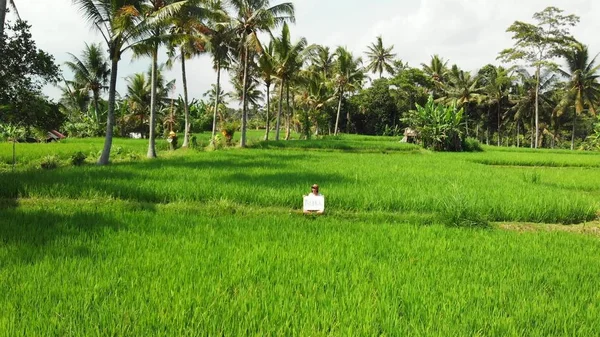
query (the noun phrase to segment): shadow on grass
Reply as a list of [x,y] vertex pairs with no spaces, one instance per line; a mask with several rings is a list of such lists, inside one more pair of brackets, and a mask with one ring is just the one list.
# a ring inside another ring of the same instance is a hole
[[34,263],[47,257],[74,258],[83,258],[92,257],[88,242],[99,239],[106,230],[117,231],[126,227],[127,225],[112,217],[107,216],[106,212],[95,211],[89,207],[82,209],[74,205],[60,206],[53,209],[52,205],[43,208],[39,205],[30,205],[8,209],[0,209],[0,243],[8,252],[5,258],[0,261],[0,268],[9,264],[25,264]]
[[[202,198],[209,195],[195,191],[187,195],[184,190],[180,193],[168,193],[168,183],[174,179],[180,182],[186,177],[186,173],[197,170],[209,177],[211,169],[232,174],[230,178],[226,178],[224,182],[254,184],[258,187],[267,184],[279,187],[285,184],[306,181],[312,183],[322,181],[340,181],[342,177],[300,172],[296,173],[268,175],[258,174],[240,176],[232,173],[252,169],[265,169],[265,172],[272,169],[284,169],[288,170],[301,160],[307,160],[307,156],[299,154],[285,154],[279,155],[266,153],[262,154],[244,152],[240,151],[226,156],[220,154],[191,157],[179,157],[163,158],[155,160],[114,164],[106,167],[87,166],[83,167],[70,167],[49,171],[35,170],[11,172],[1,176],[5,182],[0,190],[0,199],[39,198],[97,199],[101,200],[110,198],[153,203],[164,203],[189,198]],[[6,201],[4,208],[15,207],[15,202]],[[224,181],[218,179],[213,179],[216,185]],[[147,179],[153,179],[150,184],[146,183]],[[193,191],[193,181],[190,181],[190,186]],[[165,185],[165,190],[159,187]]]

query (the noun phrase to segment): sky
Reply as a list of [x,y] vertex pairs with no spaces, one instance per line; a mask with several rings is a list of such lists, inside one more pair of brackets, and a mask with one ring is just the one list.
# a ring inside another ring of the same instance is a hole
[[[381,35],[385,46],[393,45],[397,57],[415,68],[428,62],[435,53],[465,70],[474,71],[489,63],[498,64],[496,57],[500,51],[513,45],[510,34],[505,31],[516,20],[534,23],[532,15],[549,6],[556,6],[566,13],[580,15],[581,21],[572,31],[574,36],[589,47],[594,56],[600,49],[600,42],[595,38],[600,30],[600,0],[411,0],[407,1],[393,0],[295,0],[296,24],[290,27],[293,41],[305,36],[309,44],[315,43],[330,46],[333,50],[338,46],[345,46],[356,55],[364,56],[367,46],[374,42],[376,37]],[[102,42],[101,35],[95,32],[81,16],[71,0],[15,0],[20,16],[32,26],[32,34],[39,48],[53,55],[68,80],[71,75],[63,64],[70,58],[69,53],[79,56],[86,43]],[[209,56],[201,56],[187,62],[189,95],[200,100],[216,79]],[[120,62],[117,89],[124,96],[126,92],[126,78],[135,73],[147,71],[150,61],[144,58],[132,60],[127,53]],[[180,65],[178,62],[165,76],[169,79],[176,79],[176,94],[182,93]],[[59,99],[60,88],[49,86],[43,90],[50,98]],[[232,88],[225,74],[224,89],[228,92]],[[14,20],[13,14],[8,14],[7,19]],[[164,55],[160,62],[167,61]],[[272,4],[283,2],[274,0]]]

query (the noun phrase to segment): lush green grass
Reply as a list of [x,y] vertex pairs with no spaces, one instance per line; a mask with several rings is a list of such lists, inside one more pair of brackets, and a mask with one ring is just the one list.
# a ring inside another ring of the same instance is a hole
[[[490,220],[575,223],[596,218],[600,205],[600,168],[591,164],[596,155],[563,153],[488,151],[475,154],[432,153],[397,143],[397,139],[349,136],[304,142],[259,143],[261,133],[256,132],[255,148],[245,150],[160,152],[160,160],[122,161],[104,168],[90,165],[46,171],[21,166],[14,172],[0,170],[0,336],[12,336],[277,335],[551,336],[595,336],[600,329],[600,290],[597,286],[600,242],[597,237],[557,232],[510,232],[495,228],[455,228],[439,225],[449,218],[469,220],[482,216]],[[22,156],[34,162],[39,155],[101,149],[101,140],[71,140],[66,143],[43,145]],[[321,217],[303,216],[300,211],[301,196],[312,183],[319,183],[327,199],[327,214]],[[587,165],[491,165],[481,164],[485,159],[498,161],[583,163]],[[116,145],[144,154],[146,141],[116,140]],[[0,144],[0,158],[9,155],[10,144]]]

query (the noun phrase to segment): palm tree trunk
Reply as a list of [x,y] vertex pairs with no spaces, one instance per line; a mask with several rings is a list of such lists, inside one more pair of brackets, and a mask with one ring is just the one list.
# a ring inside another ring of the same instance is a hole
[[338,105],[336,120],[334,132],[334,136],[338,134],[338,130],[340,115],[341,108],[343,95],[343,87],[340,88],[340,93]]
[[487,120],[486,137],[486,145],[489,145],[489,141],[490,125],[489,127],[490,121],[490,114],[491,106],[488,106],[487,117],[488,117]]
[[95,114],[95,123],[99,123],[99,113],[98,115],[99,107],[99,94],[97,90],[95,90],[93,91],[93,95]]
[[517,123],[516,140],[516,145],[518,149],[520,146],[520,124],[518,119],[516,123]]
[[184,97],[184,103],[185,121],[184,140],[182,145],[183,149],[189,147],[191,125],[190,120],[190,115],[188,101],[188,93],[187,82],[185,62],[185,54],[182,46],[181,51],[182,78]]
[[290,139],[291,133],[291,122],[292,116],[290,110],[290,104],[289,100],[290,96],[290,92],[289,83],[287,83],[286,86],[286,99],[287,117],[286,124],[287,122],[286,129],[286,134],[285,139],[286,141]]
[[98,165],[107,165],[109,162],[110,153],[112,145],[113,132],[114,116],[115,104],[116,88],[118,65],[119,58],[113,57],[112,61],[111,70],[111,75],[109,87],[108,109],[107,118],[106,134],[104,146],[101,156],[98,162]]
[[266,92],[267,97],[266,112],[266,128],[264,140],[267,141],[269,140],[270,124],[270,115],[269,117],[270,109],[270,88],[271,84],[270,82],[265,84],[267,89]]
[[281,79],[280,87],[279,100],[278,113],[276,121],[276,130],[275,141],[279,141],[280,136],[281,116],[283,104],[283,96],[285,81]]
[[501,145],[501,125],[500,108],[500,102],[501,100],[499,98],[498,102],[497,111],[498,129],[498,147],[502,146]]
[[6,11],[7,7],[7,0],[0,0],[0,37],[3,35],[5,20]]
[[149,143],[147,155],[147,158],[157,158],[155,146],[156,118],[157,81],[158,51],[157,45],[152,53],[151,80],[151,104],[150,109],[149,132]]
[[538,148],[539,140],[539,101],[540,79],[540,66],[537,66],[536,73],[536,82],[535,103],[535,146],[536,150]]
[[532,130],[531,137],[531,143],[530,148],[534,149],[534,144],[535,136],[534,131],[535,133],[534,126],[534,117],[532,114],[531,121]]
[[247,46],[244,46],[244,69],[243,82],[242,105],[243,103],[242,112],[241,134],[240,147],[246,147],[246,140],[247,118],[248,113],[247,108],[247,103],[248,71],[249,51]]
[[572,131],[571,148],[572,152],[574,149],[575,133],[576,127],[577,115],[574,115]]
[[217,61],[217,72],[216,93],[215,97],[216,96],[214,109],[213,114],[213,120],[212,133],[211,142],[214,146],[214,143],[216,135],[216,122],[219,103],[220,87],[220,80],[221,66],[221,62],[219,58]]

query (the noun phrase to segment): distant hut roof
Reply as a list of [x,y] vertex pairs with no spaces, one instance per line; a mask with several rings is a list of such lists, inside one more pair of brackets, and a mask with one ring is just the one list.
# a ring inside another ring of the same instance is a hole
[[418,136],[418,132],[415,130],[410,128],[406,128],[404,132],[404,136],[409,137],[416,137]]

